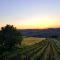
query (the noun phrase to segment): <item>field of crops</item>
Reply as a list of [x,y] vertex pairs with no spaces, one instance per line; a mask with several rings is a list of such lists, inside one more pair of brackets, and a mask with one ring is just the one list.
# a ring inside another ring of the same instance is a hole
[[18,51],[17,55],[16,52],[14,55],[13,52],[11,56],[10,54],[8,58],[10,58],[5,60],[60,60],[60,44],[58,40],[52,39],[46,39],[44,40],[43,40],[40,42],[33,45],[28,46],[24,47],[22,47],[17,50]]
[[22,43],[20,44],[25,45],[32,45],[39,42],[43,40],[45,40],[45,38],[41,38],[33,37],[24,37]]

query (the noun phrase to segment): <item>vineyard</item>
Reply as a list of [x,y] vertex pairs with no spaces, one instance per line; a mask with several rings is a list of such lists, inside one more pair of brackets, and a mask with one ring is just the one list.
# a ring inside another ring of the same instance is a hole
[[17,55],[15,52],[15,54],[13,53],[12,55],[8,55],[10,56],[6,58],[9,58],[5,60],[60,60],[60,44],[58,40],[52,39],[46,39],[44,40],[43,40],[40,42],[33,45],[28,46],[23,48],[22,47],[17,50],[18,51]]

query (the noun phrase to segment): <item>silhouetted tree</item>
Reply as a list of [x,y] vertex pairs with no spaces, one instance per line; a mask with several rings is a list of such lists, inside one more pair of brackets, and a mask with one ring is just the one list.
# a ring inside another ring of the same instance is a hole
[[[5,51],[5,50],[9,50],[12,49],[16,44],[21,44],[21,41],[22,41],[22,36],[21,33],[19,33],[15,27],[13,27],[13,25],[7,25],[4,27],[2,27],[0,32],[0,47]],[[4,50],[4,49],[6,49]]]

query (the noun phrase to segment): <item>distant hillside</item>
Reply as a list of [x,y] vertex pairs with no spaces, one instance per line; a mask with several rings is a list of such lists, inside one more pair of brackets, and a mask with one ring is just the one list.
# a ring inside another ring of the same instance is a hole
[[56,36],[60,37],[60,28],[51,28],[47,29],[27,29],[17,30],[22,33],[23,36],[27,36],[38,37],[45,37]]

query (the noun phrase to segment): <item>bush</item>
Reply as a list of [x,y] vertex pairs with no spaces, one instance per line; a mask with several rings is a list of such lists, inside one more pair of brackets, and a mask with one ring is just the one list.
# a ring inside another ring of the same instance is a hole
[[6,26],[1,28],[0,35],[0,48],[1,46],[0,50],[2,47],[4,51],[7,50],[7,51],[12,49],[14,47],[16,46],[14,45],[21,44],[22,38],[21,32],[20,34],[15,27],[12,26],[14,25],[6,25]]

